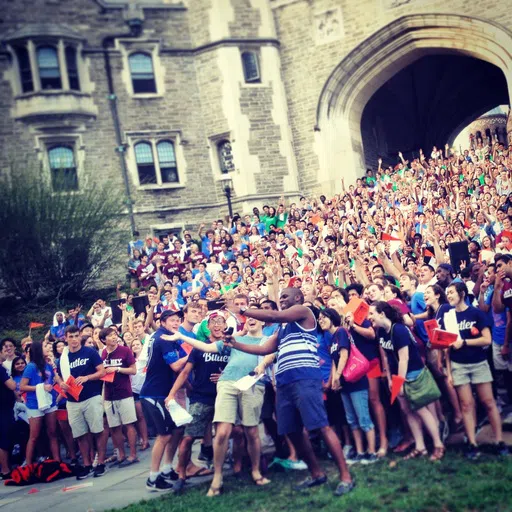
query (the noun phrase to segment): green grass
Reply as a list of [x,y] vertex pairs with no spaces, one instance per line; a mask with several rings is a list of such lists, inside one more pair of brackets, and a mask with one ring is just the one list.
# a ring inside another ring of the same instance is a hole
[[132,505],[122,510],[129,512],[185,511],[204,512],[241,511],[245,512],[310,511],[405,511],[409,512],[438,511],[512,511],[512,500],[510,486],[512,479],[512,457],[504,460],[492,455],[483,455],[478,462],[468,462],[458,452],[450,451],[442,462],[434,463],[424,460],[407,462],[396,459],[397,464],[391,468],[389,459],[370,466],[352,466],[352,473],[357,485],[355,490],[342,498],[333,497],[332,493],[336,484],[337,474],[332,463],[324,461],[323,465],[327,468],[330,478],[327,485],[302,493],[293,490],[293,485],[307,476],[308,472],[270,473],[271,484],[263,488],[256,488],[247,476],[239,481],[227,476],[224,483],[224,494],[211,500],[205,496],[208,485],[197,486],[178,497],[170,495]]

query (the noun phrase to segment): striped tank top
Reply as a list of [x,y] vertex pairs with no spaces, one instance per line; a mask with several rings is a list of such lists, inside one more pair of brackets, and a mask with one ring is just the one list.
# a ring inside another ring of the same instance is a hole
[[316,321],[314,328],[309,330],[304,329],[297,322],[291,322],[280,328],[278,336],[279,343],[278,347],[277,364],[275,371],[276,385],[279,387],[295,381],[310,379],[315,379],[322,380],[317,350]]

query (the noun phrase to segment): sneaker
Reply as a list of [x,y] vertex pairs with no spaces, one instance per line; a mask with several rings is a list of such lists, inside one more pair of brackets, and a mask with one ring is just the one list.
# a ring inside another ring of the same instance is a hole
[[105,475],[107,471],[106,468],[105,464],[98,464],[94,470],[94,477],[101,477]]
[[285,462],[283,460],[281,464],[286,463],[286,468],[294,470],[304,470],[308,469],[308,468],[305,462],[301,460],[293,461],[288,459],[287,458]]
[[2,481],[7,480],[11,478],[11,472],[7,472],[9,473],[0,473],[0,481]]
[[354,447],[350,445],[345,445],[343,448],[343,453],[346,459],[352,458],[356,455]]
[[361,461],[361,462],[363,465],[367,465],[375,463],[379,461],[379,459],[375,453],[367,453]]
[[76,479],[78,480],[82,480],[87,478],[93,474],[94,470],[91,466],[81,466],[77,468],[76,473]]
[[152,481],[148,478],[146,482],[146,489],[152,492],[162,492],[169,491],[173,489],[173,485],[162,477],[160,474],[155,481]]
[[322,485],[326,483],[327,481],[327,477],[328,476],[324,475],[323,476],[315,478],[313,478],[310,476],[306,478],[306,479],[295,486],[294,485],[294,490],[299,491],[306,490],[310,488]]
[[79,462],[77,458],[74,458],[70,460],[69,465],[72,466],[78,466]]
[[348,465],[353,465],[358,463],[362,463],[366,456],[365,454],[356,454],[356,456],[352,458],[346,460],[346,461]]
[[177,481],[179,478],[179,476],[174,469],[170,468],[172,469],[167,473],[161,473],[162,478],[167,481]]
[[353,490],[355,486],[355,482],[353,481],[351,482],[340,482],[334,492],[334,495],[339,497],[344,495],[348,493]]
[[480,453],[477,446],[476,445],[468,444],[465,450],[465,457],[469,460],[476,460],[480,457]]
[[441,421],[439,425],[439,428],[440,436],[444,444],[447,438],[448,438],[450,434],[450,430],[449,425],[447,421]]
[[496,445],[496,451],[499,456],[508,456],[510,452],[508,446],[502,441]]

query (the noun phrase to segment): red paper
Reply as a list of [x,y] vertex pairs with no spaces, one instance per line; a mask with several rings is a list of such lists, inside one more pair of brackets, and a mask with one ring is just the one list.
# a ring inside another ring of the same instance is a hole
[[367,373],[367,377],[370,378],[379,378],[383,375],[382,374],[380,363],[380,358],[376,358],[370,361],[370,367],[368,372]]
[[60,395],[65,398],[67,398],[67,396],[65,392],[64,392],[59,384],[54,384],[53,389]]
[[352,298],[346,306],[344,307],[343,312],[345,315],[350,312],[352,313],[354,318],[354,322],[359,325],[363,323],[367,316],[369,311],[369,306],[364,300],[357,298]]
[[437,349],[447,349],[458,339],[458,335],[450,332],[439,329],[434,329],[433,340],[432,338],[431,344],[432,348]]
[[78,401],[79,397],[80,394],[83,388],[82,384],[78,384],[77,385],[76,380],[73,376],[69,376],[69,377],[66,382],[66,384],[68,387],[67,393],[76,400]]
[[35,322],[30,322],[29,325],[29,329],[33,329],[37,328],[44,327],[44,325],[43,323]]
[[393,375],[392,378],[391,402],[392,405],[399,394],[399,393],[405,380],[405,378],[398,375]]
[[425,328],[428,336],[429,341],[432,342],[433,337],[434,333],[434,330],[439,328],[439,325],[436,319],[432,319],[430,320],[426,320],[424,323]]
[[427,257],[435,258],[435,256],[432,252],[427,249],[425,249],[424,252],[424,256]]
[[108,373],[103,377],[100,380],[111,383],[113,382],[115,377],[115,373],[114,372],[112,373]]

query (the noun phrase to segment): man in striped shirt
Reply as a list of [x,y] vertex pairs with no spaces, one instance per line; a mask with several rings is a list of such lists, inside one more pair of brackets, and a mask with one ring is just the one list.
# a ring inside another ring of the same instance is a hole
[[304,297],[299,288],[286,288],[280,294],[280,311],[249,309],[240,310],[245,316],[266,322],[276,322],[282,324],[281,328],[262,346],[240,344],[235,340],[231,341],[232,348],[254,354],[263,355],[277,352],[277,367],[275,372],[277,391],[277,414],[279,434],[289,436],[299,455],[307,464],[312,475],[296,487],[301,490],[324,484],[327,480],[327,476],[320,466],[310,443],[308,431],[319,430],[340,472],[340,481],[334,494],[339,496],[350,492],[354,486],[343,453],[340,442],[335,432],[329,425],[323,401],[322,380],[317,352],[316,320],[311,310],[303,305]]

